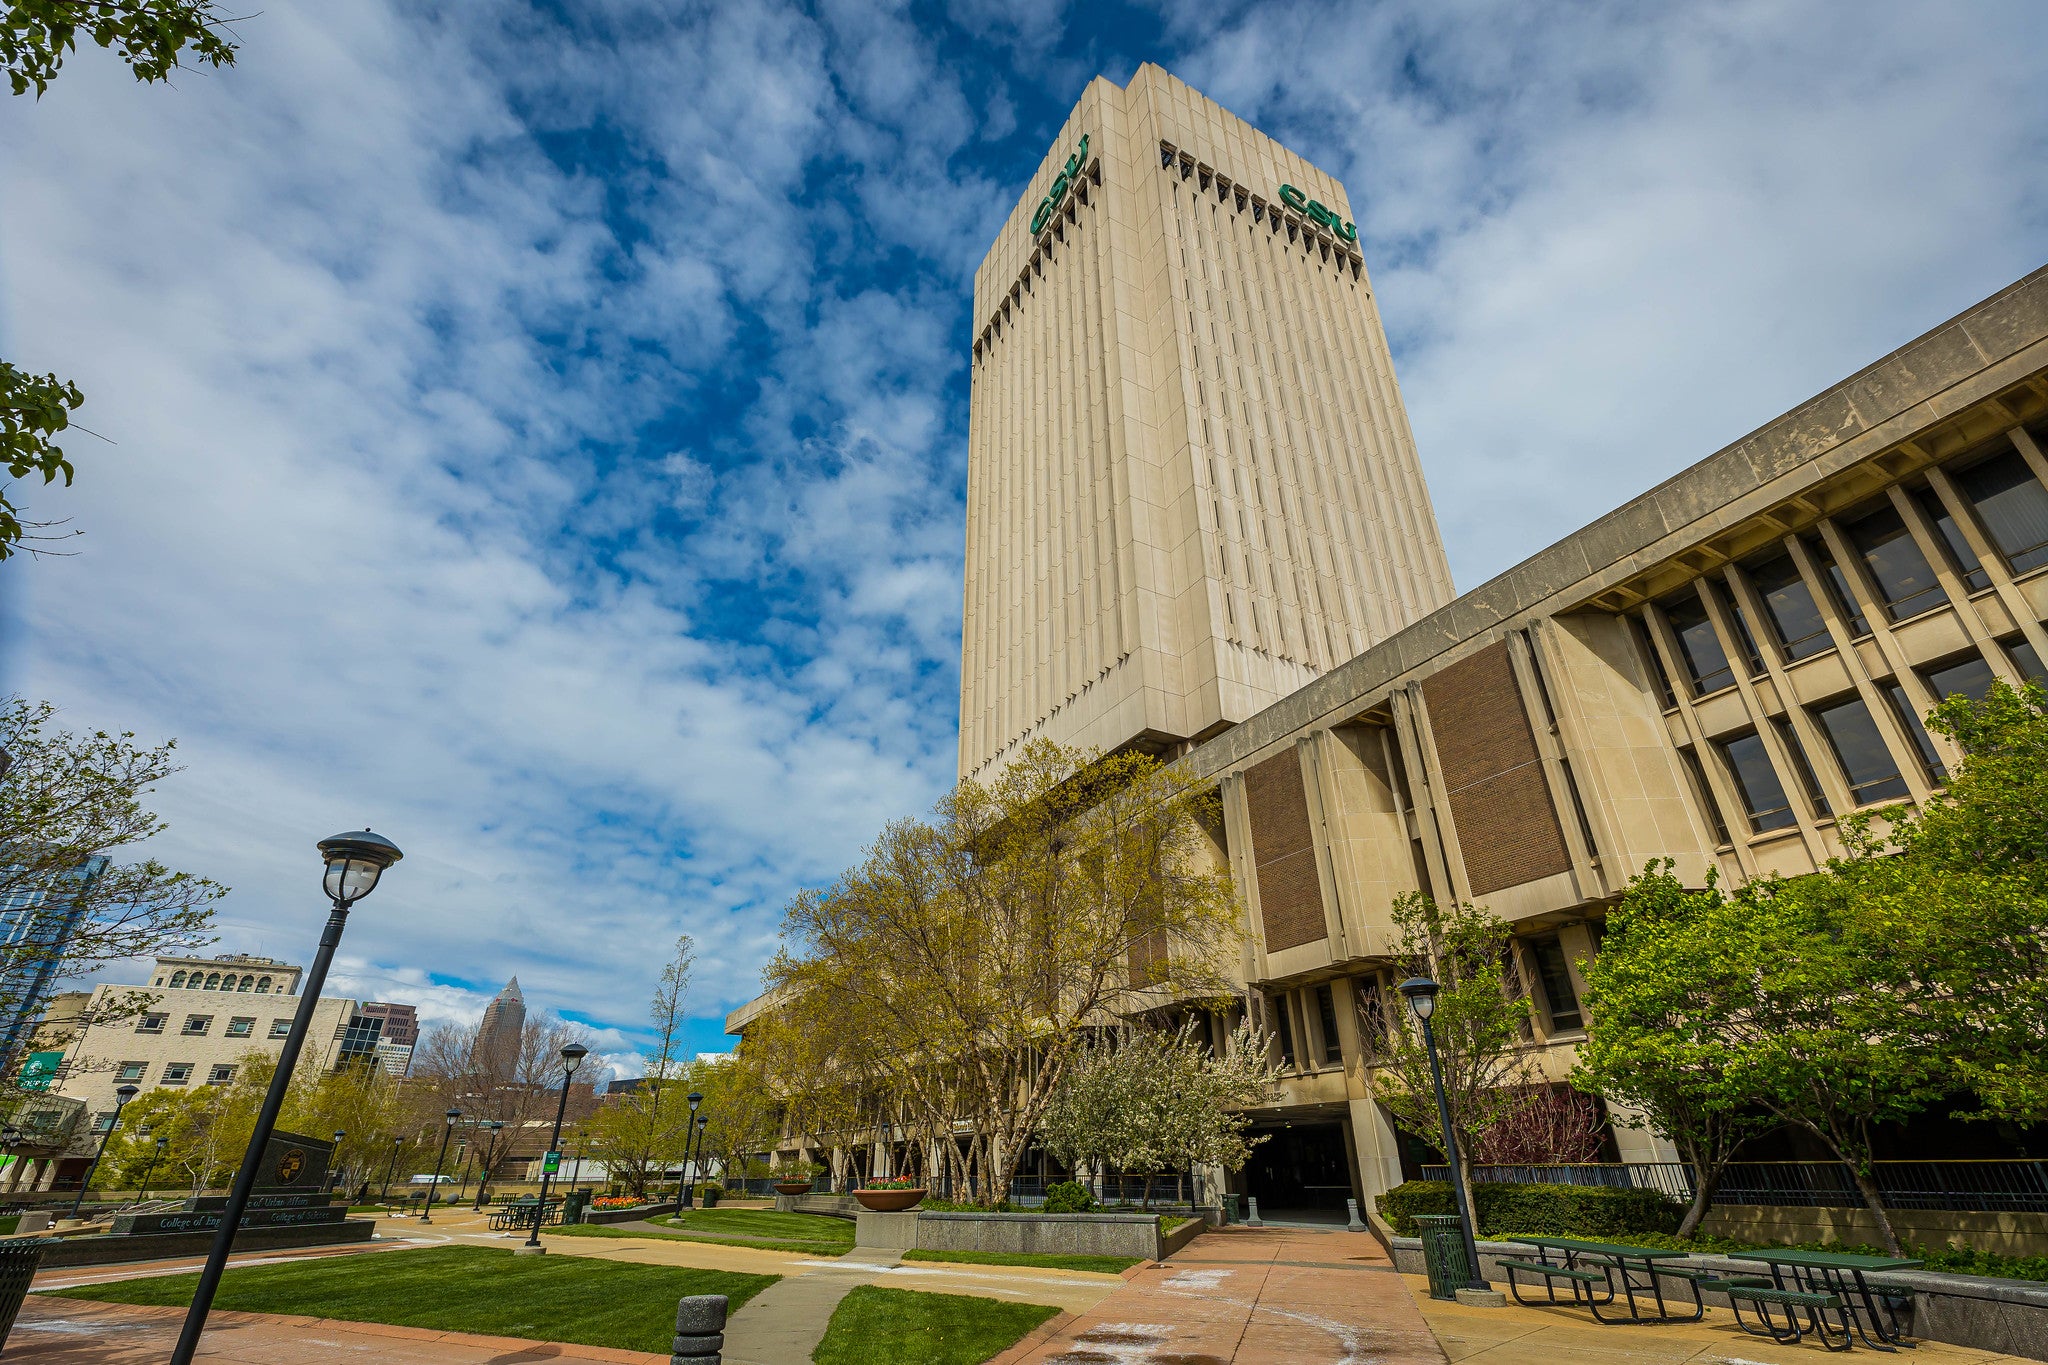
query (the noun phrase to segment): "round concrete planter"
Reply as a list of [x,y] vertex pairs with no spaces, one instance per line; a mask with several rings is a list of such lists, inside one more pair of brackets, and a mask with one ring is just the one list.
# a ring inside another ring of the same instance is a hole
[[854,1195],[863,1208],[877,1212],[896,1212],[910,1209],[925,1197],[927,1190],[923,1188],[905,1189],[861,1189],[854,1191]]
[[773,1186],[778,1194],[793,1196],[811,1193],[813,1186],[811,1181],[801,1181],[799,1182],[778,1182]]

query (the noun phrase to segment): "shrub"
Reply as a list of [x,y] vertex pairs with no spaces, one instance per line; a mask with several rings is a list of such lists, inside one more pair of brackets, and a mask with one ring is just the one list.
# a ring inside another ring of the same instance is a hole
[[[1559,1184],[1478,1183],[1472,1188],[1479,1236],[1536,1235],[1614,1238],[1643,1234],[1676,1232],[1685,1207],[1654,1190]],[[1378,1197],[1379,1212],[1401,1236],[1413,1236],[1416,1232],[1415,1215],[1455,1213],[1455,1203],[1450,1184],[1436,1181],[1409,1181]]]
[[1094,1210],[1097,1206],[1097,1201],[1087,1186],[1077,1181],[1068,1181],[1051,1185],[1047,1189],[1042,1211],[1048,1213],[1082,1213]]

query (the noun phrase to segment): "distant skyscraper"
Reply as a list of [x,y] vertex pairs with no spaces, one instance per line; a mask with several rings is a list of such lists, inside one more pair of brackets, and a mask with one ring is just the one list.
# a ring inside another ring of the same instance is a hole
[[46,889],[18,890],[0,895],[0,1059],[12,1058],[29,1037],[51,994],[58,965],[86,907],[84,891],[109,863],[105,857],[94,857],[82,868],[66,875],[60,885]]
[[410,1046],[418,1041],[418,1022],[416,1009],[413,1005],[384,1002],[366,1002],[360,1008],[360,1013],[366,1017],[384,1019],[382,1038],[384,1042]]
[[486,1008],[480,1025],[476,1046],[477,1060],[508,1067],[518,1055],[519,1043],[526,1017],[526,1006],[515,975]]

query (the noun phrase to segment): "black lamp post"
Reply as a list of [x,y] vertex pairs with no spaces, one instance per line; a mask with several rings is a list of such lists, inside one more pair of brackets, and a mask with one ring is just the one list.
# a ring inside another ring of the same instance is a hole
[[346,1130],[335,1130],[332,1136],[331,1163],[329,1186],[331,1190],[341,1188],[345,1183],[344,1177],[345,1171],[340,1163],[340,1147],[346,1136]]
[[404,1141],[403,1137],[393,1137],[390,1157],[387,1164],[387,1172],[381,1195],[381,1201],[389,1208],[389,1187],[395,1171],[395,1160]]
[[1483,1290],[1491,1287],[1483,1276],[1477,1251],[1473,1218],[1460,1160],[1431,1021],[1440,987],[1439,983],[1427,977],[1415,977],[1402,982],[1397,988],[1406,999],[1422,1029],[1457,1212],[1459,1216],[1470,1279],[1466,1287]]
[[451,1108],[444,1113],[445,1126],[443,1140],[439,1150],[427,1199],[420,1218],[423,1224],[431,1223],[431,1210],[438,1191],[438,1184],[445,1159],[449,1138],[456,1123],[461,1118],[461,1110]]
[[696,1119],[697,1138],[696,1151],[696,1163],[700,1170],[698,1179],[702,1178],[701,1168],[703,1161],[703,1144],[708,1127],[709,1119],[708,1114],[699,1114]]
[[167,1148],[169,1139],[165,1137],[159,1137],[155,1140],[154,1149],[145,1168],[141,1198],[146,1201],[150,1198],[151,1180],[154,1169],[163,1156]]
[[73,1220],[79,1219],[83,1198],[103,1156],[107,1145],[119,1123],[121,1110],[139,1093],[139,1088],[131,1084],[124,1084],[116,1088],[117,1106],[92,1160],[86,1171],[69,1217]]
[[545,1215],[552,1174],[548,1167],[548,1155],[559,1163],[559,1143],[566,1110],[566,1101],[573,1075],[588,1052],[588,1048],[576,1043],[571,1043],[562,1048],[560,1055],[564,1064],[564,1074],[558,1108],[547,1152],[543,1160],[543,1178],[539,1201],[534,1211],[533,1227],[527,1243],[518,1251],[522,1254],[542,1254],[546,1250],[539,1242],[540,1228]]
[[702,1092],[692,1091],[686,1096],[691,1117],[687,1122],[685,1139],[684,1186],[680,1199],[680,1208],[691,1210],[694,1206],[694,1182],[692,1178],[691,1155],[697,1134],[695,1116],[703,1099]]
[[[0,1151],[11,1157],[15,1157],[15,1150],[22,1140],[23,1134],[14,1124],[10,1123],[0,1128]],[[4,775],[5,765],[0,763],[0,775]],[[6,751],[0,748],[0,757],[4,757]],[[19,1165],[19,1160],[17,1156],[14,1161]]]
[[171,1365],[190,1365],[242,1218],[255,1185],[264,1151],[275,1126],[350,908],[375,888],[384,870],[403,857],[400,849],[389,840],[366,829],[329,837],[316,845],[324,862],[323,889],[332,905],[314,960],[302,984],[301,999],[225,1208],[171,1360]]
[[496,1135],[505,1127],[501,1120],[486,1122],[479,1121],[478,1128],[486,1134],[483,1155],[479,1165],[479,1187],[473,1209],[479,1213],[485,1205],[487,1197],[487,1187],[493,1165],[493,1159],[497,1154]]

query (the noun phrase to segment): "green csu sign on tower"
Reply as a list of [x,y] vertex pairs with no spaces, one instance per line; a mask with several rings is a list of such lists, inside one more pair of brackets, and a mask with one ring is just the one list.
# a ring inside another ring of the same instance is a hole
[[1281,185],[1278,195],[1285,206],[1304,215],[1312,222],[1324,227],[1346,242],[1356,243],[1356,229],[1354,223],[1341,220],[1337,214],[1316,201],[1307,199],[1303,192],[1291,185]]
[[1068,159],[1063,169],[1038,207],[1031,222],[1030,230],[1035,235],[1041,231],[1059,208],[1085,166],[1089,144],[1089,136],[1084,134],[1075,151]]

